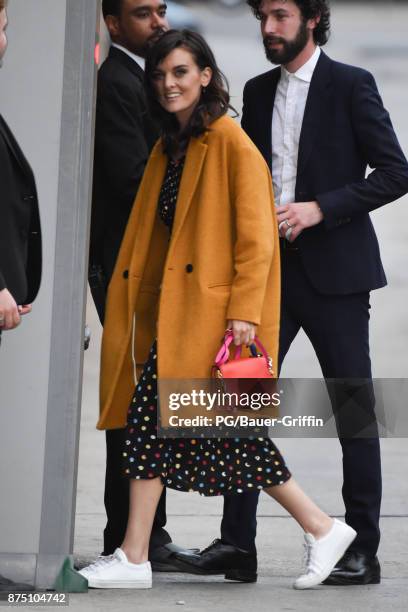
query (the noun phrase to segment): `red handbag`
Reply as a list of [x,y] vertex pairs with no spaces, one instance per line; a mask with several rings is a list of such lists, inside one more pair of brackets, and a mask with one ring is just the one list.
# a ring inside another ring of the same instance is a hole
[[236,347],[234,358],[229,361],[230,353],[230,346],[233,341],[233,334],[232,330],[227,330],[224,337],[221,348],[216,356],[212,370],[213,374],[216,378],[223,379],[229,378],[238,379],[269,379],[274,378],[272,359],[268,354],[258,337],[255,337],[254,343],[260,350],[262,354],[257,354],[256,350],[254,351],[256,356],[241,358],[242,350],[242,346]]

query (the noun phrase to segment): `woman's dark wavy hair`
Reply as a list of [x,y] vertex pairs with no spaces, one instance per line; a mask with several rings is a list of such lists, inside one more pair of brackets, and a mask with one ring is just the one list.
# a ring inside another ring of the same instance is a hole
[[[209,46],[201,35],[195,32],[187,30],[169,30],[160,37],[151,48],[146,58],[145,71],[145,84],[150,112],[161,128],[165,152],[171,155],[184,148],[190,137],[197,137],[209,130],[209,125],[215,120],[227,113],[228,109],[234,110],[230,105],[230,98],[227,79],[220,70],[217,65],[214,55]],[[179,124],[174,114],[167,112],[158,102],[153,75],[158,66],[171,52],[178,48],[185,49],[191,53],[199,69],[203,70],[208,66],[212,71],[212,77],[210,83],[202,93],[199,102],[192,115],[189,124],[182,134],[179,133]]]
[[[301,11],[304,20],[311,19],[320,15],[320,20],[317,26],[314,30],[314,40],[317,45],[322,46],[326,44],[329,38],[330,32],[330,9],[328,0],[294,0],[294,1]],[[260,19],[261,15],[259,9],[263,0],[247,0],[247,4],[251,7],[256,18]]]

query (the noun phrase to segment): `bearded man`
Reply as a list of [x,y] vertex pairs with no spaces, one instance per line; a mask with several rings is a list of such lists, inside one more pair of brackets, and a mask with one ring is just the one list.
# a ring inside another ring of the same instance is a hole
[[[380,583],[380,566],[376,555],[380,538],[381,471],[380,448],[374,409],[369,342],[370,291],[386,285],[377,238],[369,216],[370,212],[403,196],[408,190],[408,165],[380,96],[373,76],[368,71],[331,60],[320,48],[329,40],[330,14],[327,0],[247,0],[260,25],[268,61],[281,65],[252,79],[245,86],[242,126],[261,152],[271,169],[281,238],[282,296],[279,367],[300,329],[304,330],[312,344],[327,382],[343,453],[345,520],[359,534],[325,583],[337,585]],[[225,521],[222,538],[196,556],[176,555],[181,566],[202,574],[221,573],[224,566],[236,569],[241,580],[256,580],[255,517],[258,494],[252,493],[234,503],[237,524],[247,536],[239,548],[230,546]],[[348,412],[349,399],[358,399],[358,415]],[[359,435],[366,425],[369,436]],[[367,166],[374,170],[366,179]]]

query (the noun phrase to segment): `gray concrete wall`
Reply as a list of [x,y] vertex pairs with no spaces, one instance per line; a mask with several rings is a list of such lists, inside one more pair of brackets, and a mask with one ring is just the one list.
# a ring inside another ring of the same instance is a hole
[[[0,414],[1,447],[0,452],[2,502],[0,506],[1,551],[18,553],[38,550],[41,505],[51,329],[57,207],[62,88],[65,33],[65,2],[50,0],[38,2],[10,1],[8,34],[9,46],[0,75],[0,104],[1,112],[16,136],[33,168],[36,177],[40,204],[44,247],[44,266],[41,290],[32,312],[19,329],[5,334],[0,355],[1,409]],[[21,525],[18,534],[6,527],[13,524]],[[49,23],[46,36],[41,24]]]
[[72,551],[82,368],[82,346],[87,259],[95,71],[93,55],[98,18],[98,0],[12,0],[9,4],[9,46],[0,75],[0,110],[14,132],[34,170],[38,188],[43,236],[43,274],[41,290],[32,310],[19,329],[4,334],[0,358],[0,573],[14,579],[35,580],[37,585],[49,586],[61,558]]

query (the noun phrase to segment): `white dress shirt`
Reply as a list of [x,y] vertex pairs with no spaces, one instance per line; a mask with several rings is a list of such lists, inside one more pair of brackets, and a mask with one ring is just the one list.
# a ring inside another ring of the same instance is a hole
[[278,84],[274,104],[272,123],[272,172],[275,200],[276,205],[284,205],[295,201],[295,191],[297,171],[299,143],[304,114],[311,80],[321,52],[318,46],[310,59],[295,73],[290,73],[282,65],[281,70],[281,77]]
[[141,57],[128,50],[128,49],[116,43],[112,43],[111,47],[112,46],[120,50],[126,54],[130,57],[144,70],[145,64],[145,59]]

